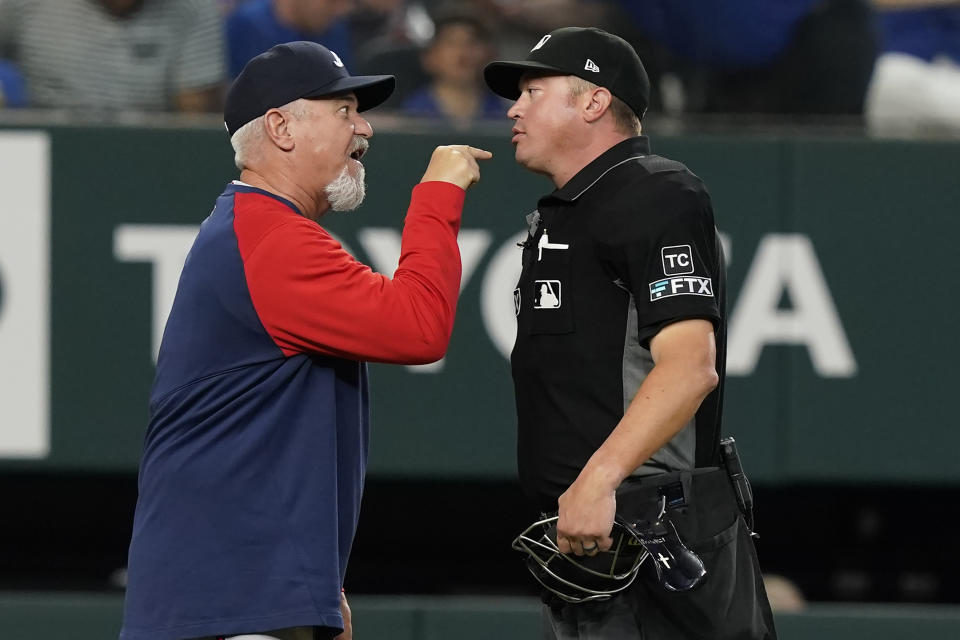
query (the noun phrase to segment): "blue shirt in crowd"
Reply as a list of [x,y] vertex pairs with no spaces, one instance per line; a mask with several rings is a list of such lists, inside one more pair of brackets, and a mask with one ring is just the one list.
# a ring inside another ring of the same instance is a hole
[[[447,114],[443,112],[430,86],[424,86],[408,96],[401,104],[401,110],[404,114],[417,117],[426,117],[444,119],[448,118]],[[492,93],[485,91],[482,95],[482,101],[473,119],[477,120],[484,119],[506,119],[506,113],[510,103],[505,102],[500,98]]]
[[944,7],[940,8],[888,11],[881,14],[881,24],[883,32],[883,51],[905,53],[930,61],[939,55],[945,55],[960,63],[960,7]]
[[22,75],[15,65],[4,60],[0,60],[0,105],[8,107],[21,107],[26,106],[27,100],[25,83]]
[[792,39],[795,28],[814,8],[821,0],[646,0],[639,2],[632,0],[621,0],[622,8],[633,17],[636,25],[642,33],[671,50],[678,57],[717,68],[740,68],[764,66],[774,61]]
[[251,0],[240,5],[226,18],[226,33],[230,75],[235,78],[250,59],[280,43],[303,40],[320,43],[337,54],[349,69],[351,62],[351,40],[348,21],[342,19],[334,21],[327,30],[321,33],[314,33],[297,30],[280,23],[274,12],[272,0]]

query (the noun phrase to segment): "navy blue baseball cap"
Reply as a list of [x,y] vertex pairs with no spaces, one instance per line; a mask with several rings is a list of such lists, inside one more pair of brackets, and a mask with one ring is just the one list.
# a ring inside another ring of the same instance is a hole
[[383,103],[393,92],[396,78],[391,75],[351,76],[338,56],[322,45],[306,41],[296,41],[277,45],[250,60],[229,88],[225,101],[224,120],[228,132],[231,136],[242,126],[266,113],[269,109],[279,107],[300,98],[320,98],[353,91],[358,101],[358,111],[363,111]]
[[484,68],[484,79],[493,93],[515,101],[520,95],[519,82],[523,74],[530,72],[551,75],[574,75],[606,88],[615,96],[627,104],[641,120],[649,104],[650,84],[648,75],[637,53],[629,43],[620,37],[597,28],[563,27],[545,35],[531,50],[524,61],[493,61]]

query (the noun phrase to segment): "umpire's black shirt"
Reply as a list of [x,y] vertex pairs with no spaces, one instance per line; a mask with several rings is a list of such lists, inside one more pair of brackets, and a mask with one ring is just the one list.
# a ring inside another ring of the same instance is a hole
[[519,330],[511,359],[518,414],[518,454],[521,485],[545,512],[557,508],[556,501],[616,426],[653,365],[648,342],[664,326],[683,319],[708,318],[716,327],[718,386],[703,402],[694,419],[635,473],[643,475],[717,464],[725,357],[724,266],[709,196],[702,182],[682,164],[650,154],[648,140],[641,136],[622,141],[591,162],[564,186],[538,201],[538,211],[528,216],[530,232],[523,250],[523,270],[514,296]]

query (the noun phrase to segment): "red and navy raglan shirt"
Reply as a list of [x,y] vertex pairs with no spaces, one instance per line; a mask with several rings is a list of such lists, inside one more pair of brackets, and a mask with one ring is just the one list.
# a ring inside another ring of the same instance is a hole
[[260,189],[236,182],[228,186],[203,224],[187,258],[160,349],[139,480],[139,494],[130,549],[123,640],[169,640],[302,626],[342,627],[340,592],[359,513],[368,446],[368,391],[366,362],[426,363],[443,357],[452,329],[460,280],[460,259],[456,241],[465,192],[449,182],[427,182],[415,186],[404,226],[400,266],[391,280],[352,258],[320,225],[301,215],[292,203]]

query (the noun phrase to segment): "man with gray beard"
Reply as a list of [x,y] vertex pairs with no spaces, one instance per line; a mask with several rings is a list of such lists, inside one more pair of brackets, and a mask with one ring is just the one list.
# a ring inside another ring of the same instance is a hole
[[[351,175],[348,168],[344,168],[335,180],[328,184],[325,189],[331,209],[335,211],[349,211],[358,207],[362,202],[366,194],[365,175],[365,169],[361,163],[355,176]],[[357,136],[351,155],[356,154],[362,155],[366,153],[369,144],[362,136]]]
[[139,479],[139,494],[129,554],[123,640],[249,639],[310,640],[352,637],[350,613],[342,587],[359,511],[368,445],[369,415],[366,361],[423,364],[443,358],[451,334],[461,274],[457,237],[466,189],[479,179],[478,161],[491,153],[465,146],[438,146],[412,195],[405,222],[399,267],[391,280],[355,260],[317,223],[326,211],[355,209],[365,197],[363,157],[373,130],[360,113],[387,100],[395,85],[393,76],[350,76],[337,55],[316,43],[294,42],[276,46],[250,61],[226,95],[225,121],[241,174],[220,196],[187,257],[160,350]]

